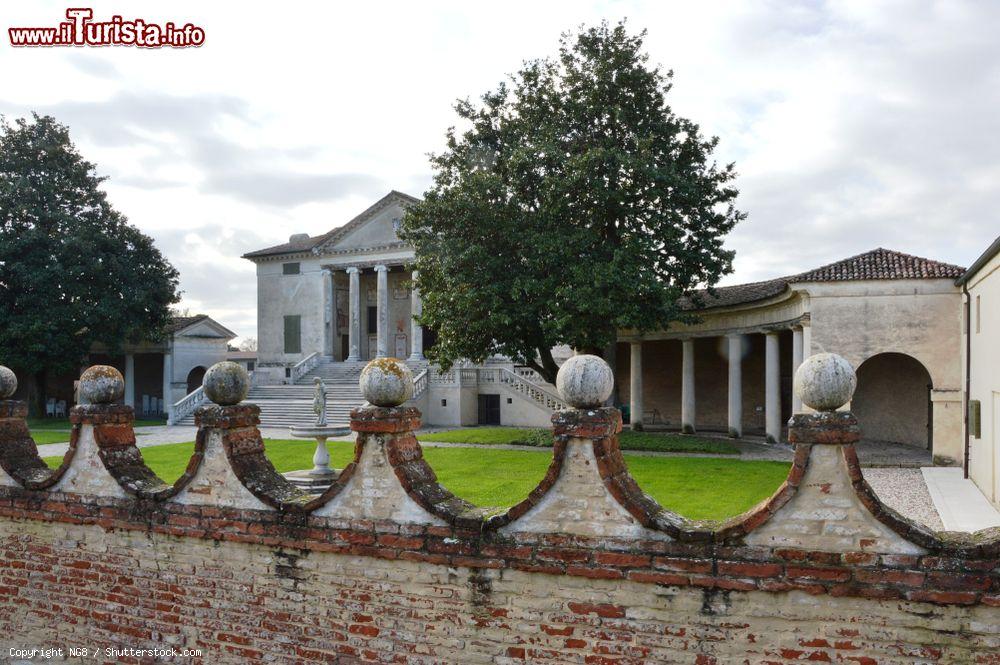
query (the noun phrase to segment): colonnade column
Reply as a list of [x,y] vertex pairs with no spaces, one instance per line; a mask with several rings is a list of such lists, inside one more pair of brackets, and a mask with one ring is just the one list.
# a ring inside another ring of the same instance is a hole
[[643,406],[642,363],[642,341],[633,341],[630,345],[630,416],[631,430],[642,430]]
[[425,360],[423,353],[423,348],[422,325],[413,317],[418,317],[422,312],[422,302],[419,290],[416,284],[419,274],[417,270],[413,270],[411,274],[412,287],[411,288],[411,352],[409,360],[418,362]]
[[[792,374],[793,378],[803,360],[803,331],[802,327],[797,326],[792,329]],[[793,388],[792,393],[792,413],[800,413],[802,410],[802,403],[801,399]]]
[[781,440],[781,414],[779,337],[777,332],[766,332],[765,337],[765,430],[767,442],[776,443]]
[[346,271],[349,276],[349,352],[348,361],[360,361],[360,280],[359,269],[355,267],[349,267]]
[[741,368],[743,340],[741,334],[727,335],[728,343],[728,429],[730,437],[737,438],[742,437],[742,368]]
[[682,339],[682,381],[681,414],[682,433],[693,434],[696,430],[695,422],[696,418],[694,354],[694,338]]
[[389,316],[388,307],[388,293],[387,266],[383,265],[376,265],[375,270],[377,274],[377,350],[376,357],[380,358],[388,356],[388,321]]
[[164,411],[167,416],[167,420],[168,424],[173,424],[172,420],[173,416],[172,410],[173,404],[173,393],[172,386],[173,376],[172,353],[172,345],[168,340],[163,356],[162,396],[164,404]]
[[124,391],[124,404],[130,406],[135,407],[135,359],[134,354],[128,353],[125,357],[125,365],[124,380],[125,384]]

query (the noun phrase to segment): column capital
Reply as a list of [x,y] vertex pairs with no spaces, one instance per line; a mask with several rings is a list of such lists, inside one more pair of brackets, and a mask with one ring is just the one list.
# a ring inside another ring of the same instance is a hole
[[333,271],[329,268],[324,268],[319,272],[324,276],[331,276]]
[[350,275],[359,273],[359,269],[356,267],[351,267],[345,268],[345,272]]
[[374,266],[374,270],[377,272],[386,272],[388,269],[386,265],[384,264],[379,264]]

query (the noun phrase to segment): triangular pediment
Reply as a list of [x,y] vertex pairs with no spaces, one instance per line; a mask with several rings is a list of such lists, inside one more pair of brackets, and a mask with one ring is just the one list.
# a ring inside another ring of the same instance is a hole
[[183,337],[214,338],[228,341],[236,337],[234,333],[217,322],[210,318],[206,317],[195,323],[175,332],[175,337]]
[[393,191],[346,224],[328,233],[326,238],[313,249],[314,253],[322,255],[326,253],[392,246],[402,244],[397,234],[399,223],[407,206],[418,200],[400,192]]

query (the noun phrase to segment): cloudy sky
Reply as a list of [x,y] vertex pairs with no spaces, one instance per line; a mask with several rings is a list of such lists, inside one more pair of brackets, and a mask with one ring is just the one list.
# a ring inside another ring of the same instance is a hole
[[[645,28],[651,61],[676,71],[672,107],[721,139],[718,160],[737,162],[741,207],[750,217],[731,234],[727,244],[737,252],[736,272],[723,283],[754,281],[805,269],[881,246],[968,266],[1000,231],[1000,2],[720,2],[533,2],[267,3],[144,2],[90,3],[98,20],[115,14],[157,22],[193,23],[205,28],[206,45],[195,49],[79,48],[11,49],[4,33],[0,46],[0,112],[10,117],[47,112],[68,125],[81,151],[110,179],[105,186],[114,205],[152,237],[181,273],[184,308],[210,314],[243,336],[256,336],[254,265],[238,257],[246,251],[282,242],[292,233],[319,234],[343,223],[392,188],[419,196],[431,181],[426,153],[441,150],[445,129],[454,122],[453,100],[489,91],[524,60],[554,54],[560,33],[585,23],[626,18],[634,30]],[[67,3],[4,3],[3,27],[55,25],[63,18]]]

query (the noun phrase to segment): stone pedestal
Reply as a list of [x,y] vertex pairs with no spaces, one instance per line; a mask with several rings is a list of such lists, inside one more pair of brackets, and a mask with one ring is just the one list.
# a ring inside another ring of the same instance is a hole
[[314,426],[310,427],[290,427],[290,435],[297,438],[312,438],[316,440],[316,447],[313,458],[314,468],[309,470],[299,470],[282,474],[293,484],[312,493],[321,493],[333,484],[339,474],[339,470],[331,468],[329,464],[330,458],[326,443],[328,438],[343,436],[350,433],[350,428],[345,426],[340,427],[332,426]]

